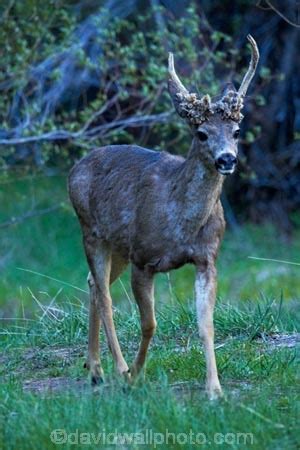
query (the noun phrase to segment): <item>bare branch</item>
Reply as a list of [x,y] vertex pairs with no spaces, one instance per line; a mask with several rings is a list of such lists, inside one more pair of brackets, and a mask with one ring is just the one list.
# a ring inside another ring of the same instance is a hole
[[44,141],[65,140],[74,138],[76,133],[69,132],[64,130],[59,130],[52,132],[44,133],[40,135],[17,138],[5,139],[0,139],[0,145],[20,145],[28,143],[31,143],[39,141]]
[[8,227],[14,225],[19,224],[30,218],[43,215],[48,214],[60,208],[61,208],[61,204],[58,204],[51,207],[38,210],[29,211],[29,212],[17,217],[12,217],[10,220],[0,223],[0,229]]
[[162,123],[166,121],[172,115],[173,111],[169,111],[164,113],[149,115],[140,116],[136,116],[131,118],[123,119],[101,125],[90,130],[86,132],[86,136],[94,136],[100,132],[106,130],[123,128],[132,127],[140,127],[149,126],[155,123]]
[[126,119],[117,120],[109,123],[103,124],[89,130],[87,129],[95,118],[99,116],[100,112],[94,114],[78,132],[71,132],[64,130],[57,130],[52,132],[44,133],[40,135],[6,139],[0,139],[0,145],[19,145],[41,141],[73,140],[78,139],[89,139],[92,137],[99,136],[100,133],[107,130],[131,127],[140,127],[149,126],[155,123],[164,123],[171,115],[173,112],[169,111],[164,113],[149,115],[137,116]]

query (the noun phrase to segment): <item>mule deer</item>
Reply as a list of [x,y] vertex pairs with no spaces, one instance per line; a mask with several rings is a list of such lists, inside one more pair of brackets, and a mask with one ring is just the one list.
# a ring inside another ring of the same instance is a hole
[[[216,291],[216,273],[215,262],[225,225],[220,198],[223,182],[226,175],[233,173],[237,162],[237,145],[244,97],[255,72],[259,57],[257,46],[253,38],[248,36],[252,52],[249,68],[238,91],[230,84],[214,103],[207,94],[202,97],[188,91],[179,79],[174,68],[173,54],[169,53],[169,91],[178,115],[187,120],[194,137],[186,159],[163,152],[158,152],[131,145],[118,145],[102,147],[92,151],[75,165],[69,176],[69,194],[82,228],[84,247],[90,271],[88,279],[90,296],[88,355],[86,366],[90,371],[92,383],[101,382],[103,375],[99,354],[99,329],[102,322],[118,373],[130,378],[137,376],[144,364],[149,344],[156,327],[154,307],[153,284],[155,274],[177,268],[187,263],[195,264],[196,268],[195,286],[197,318],[200,335],[203,340],[207,369],[206,388],[211,399],[222,394],[215,361],[213,315]],[[130,371],[121,351],[114,325],[109,285],[119,277],[130,261],[132,265],[132,289],[140,312],[142,337],[137,355]]]

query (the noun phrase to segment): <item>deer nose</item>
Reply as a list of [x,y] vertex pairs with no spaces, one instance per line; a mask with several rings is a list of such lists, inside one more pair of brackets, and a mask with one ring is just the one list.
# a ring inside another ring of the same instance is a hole
[[231,153],[223,153],[216,159],[215,164],[217,169],[220,173],[225,174],[229,174],[233,172],[235,167],[237,163],[237,159],[236,156]]

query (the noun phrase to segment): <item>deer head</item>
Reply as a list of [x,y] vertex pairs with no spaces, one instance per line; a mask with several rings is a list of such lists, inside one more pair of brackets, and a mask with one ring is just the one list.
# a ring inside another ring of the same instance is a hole
[[174,66],[174,60],[172,52],[169,55],[169,81],[168,85],[170,94],[176,110],[180,117],[185,118],[189,124],[191,128],[198,145],[197,146],[202,161],[212,168],[216,169],[220,173],[224,175],[233,173],[237,162],[239,129],[239,123],[243,120],[242,110],[247,90],[255,73],[259,58],[259,52],[255,41],[249,34],[247,38],[250,43],[252,52],[250,64],[238,92],[231,83],[224,89],[220,96],[216,101],[212,101],[209,95],[205,95],[200,97],[195,93],[190,93],[184,86],[177,75]]

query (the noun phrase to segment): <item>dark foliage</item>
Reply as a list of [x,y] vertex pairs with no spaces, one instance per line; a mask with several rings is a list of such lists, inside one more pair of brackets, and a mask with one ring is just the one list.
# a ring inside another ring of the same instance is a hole
[[125,2],[118,0],[78,2],[70,0],[53,0],[46,5],[38,0],[10,1],[1,8],[1,29],[0,43],[2,51],[0,78],[1,99],[0,158],[3,176],[18,166],[28,170],[65,169],[91,148],[108,143],[135,143],[185,154],[190,139],[187,128],[175,115],[166,91],[166,57],[169,50],[174,51],[179,72],[186,84],[204,93],[216,95],[222,83],[232,78],[236,85],[240,82],[248,61],[249,51],[245,45],[247,33],[251,33],[257,41],[261,55],[260,68],[249,94],[243,126],[239,174],[228,180],[225,204],[232,223],[235,215],[257,221],[273,219],[288,231],[291,227],[290,219],[300,206],[300,65],[298,55],[300,44],[300,14],[294,1],[286,1],[278,11],[276,1],[209,1],[131,0]]

